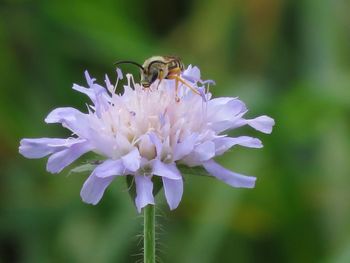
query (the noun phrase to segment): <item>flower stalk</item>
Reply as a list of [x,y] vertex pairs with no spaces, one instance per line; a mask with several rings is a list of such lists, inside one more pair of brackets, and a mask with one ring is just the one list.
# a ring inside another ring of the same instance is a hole
[[155,206],[150,204],[144,208],[144,263],[155,263]]

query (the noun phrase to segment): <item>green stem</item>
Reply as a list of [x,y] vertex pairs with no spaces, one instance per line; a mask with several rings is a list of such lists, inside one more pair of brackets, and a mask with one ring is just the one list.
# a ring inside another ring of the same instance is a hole
[[155,206],[153,205],[147,205],[144,209],[144,263],[155,263]]

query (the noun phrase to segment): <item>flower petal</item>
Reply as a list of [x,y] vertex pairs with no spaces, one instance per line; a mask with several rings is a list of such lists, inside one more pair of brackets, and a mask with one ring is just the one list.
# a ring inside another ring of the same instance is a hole
[[261,140],[260,140],[257,138],[252,137],[248,136],[242,136],[233,138],[235,142],[235,144],[240,145],[245,147],[254,148],[262,148],[263,146]]
[[189,65],[187,69],[182,73],[182,77],[185,78],[185,79],[195,83],[196,82],[200,81],[200,79],[201,77],[199,68],[195,66],[193,68],[192,65]]
[[173,154],[173,160],[176,161],[181,159],[192,152],[193,151],[196,140],[197,134],[191,134],[191,135],[186,137],[182,142],[175,144]]
[[45,122],[48,123],[62,123],[62,126],[69,129],[73,132],[81,137],[87,138],[89,129],[88,115],[83,113],[76,109],[69,107],[65,107],[61,108],[57,108],[50,112],[48,116],[46,117]]
[[115,92],[114,91],[114,85],[112,85],[109,78],[107,74],[105,74],[105,82],[107,90],[111,93]]
[[97,176],[96,176],[95,172],[93,172],[84,183],[80,193],[82,200],[86,203],[96,205],[101,199],[103,195],[105,190],[113,180],[116,176],[111,176],[102,178]]
[[215,156],[215,143],[211,141],[206,141],[201,144],[195,147],[194,151],[193,151],[188,155],[181,160],[181,161],[189,166],[193,167],[194,166],[200,165],[205,161],[209,160]]
[[263,147],[262,143],[259,139],[247,136],[241,136],[239,137],[221,137],[217,138],[214,140],[215,146],[216,156],[222,154],[232,147],[236,145],[240,145],[245,147],[256,148],[261,148]]
[[156,153],[158,158],[161,158],[162,146],[161,140],[158,137],[154,132],[151,132],[148,134],[151,141],[155,146],[156,148]]
[[206,84],[213,85],[211,84],[215,85],[215,81],[211,80],[201,80],[201,76],[199,68],[195,66],[193,68],[192,65],[189,65],[187,69],[182,73],[181,77],[184,78],[184,79],[194,83],[199,82],[204,85]]
[[255,185],[256,178],[254,177],[238,174],[226,169],[215,162],[215,161],[211,160],[203,163],[203,167],[212,175],[222,181],[234,187],[243,188],[253,188]]
[[122,157],[121,159],[125,168],[132,172],[133,172],[137,171],[140,167],[141,156],[137,148],[135,147],[132,151]]
[[67,166],[73,162],[81,156],[92,149],[93,148],[87,141],[83,140],[79,143],[77,143],[68,148],[61,151],[55,153],[50,156],[47,163],[47,171],[51,172],[52,173],[58,173]]
[[100,85],[94,83],[96,79],[95,78],[91,78],[87,70],[85,73],[86,80],[90,88],[86,88],[82,86],[75,84],[73,85],[73,89],[78,91],[88,96],[95,106],[96,113],[98,117],[101,117],[101,111],[107,109],[109,105],[109,102],[111,99],[106,89]]
[[124,167],[121,160],[107,160],[101,164],[97,166],[93,172],[90,176],[85,182],[81,191],[81,196],[84,202],[95,205],[99,202],[102,197],[105,190],[112,181],[117,176],[123,175],[124,171]]
[[104,161],[104,162],[95,168],[94,172],[97,177],[101,178],[105,178],[116,175],[123,175],[124,173],[125,168],[123,164],[122,160],[118,159],[119,160],[112,160],[111,159]]
[[169,178],[163,177],[162,178],[165,195],[167,202],[171,210],[173,210],[177,208],[181,200],[183,193],[183,182],[182,178],[177,180],[167,179]]
[[135,175],[136,193],[135,203],[138,211],[140,214],[142,208],[149,204],[153,204],[154,206],[153,188],[153,184],[150,177],[144,176]]
[[20,142],[19,152],[25,157],[28,158],[40,158],[44,157],[48,155],[64,149],[77,142],[79,142],[79,140],[75,139],[70,139],[50,138],[38,138],[34,139],[22,139]]
[[215,155],[215,144],[211,141],[206,141],[196,147],[194,151],[197,159],[202,162],[210,159],[214,157]]
[[151,160],[155,158],[156,156],[156,149],[154,145],[151,141],[149,136],[147,135],[143,135],[139,137],[139,142],[138,146],[139,150],[141,156],[146,158],[149,160]]
[[164,163],[157,159],[156,159],[152,161],[152,172],[153,174],[171,179],[182,179],[180,171],[178,170],[175,164],[175,163],[168,164]]
[[225,130],[233,128],[237,126],[236,122],[240,122],[242,116],[246,113],[247,109],[244,103],[236,98],[224,97],[222,98],[217,98],[213,99],[208,102],[208,110],[207,108],[208,115],[207,119],[211,128],[218,133],[220,133]]
[[271,117],[264,115],[253,119],[247,120],[247,124],[257,130],[264,133],[269,134],[272,132],[272,128],[275,124],[275,121]]
[[95,94],[95,93],[92,89],[88,88],[86,88],[82,86],[75,84],[74,83],[72,89],[84,94],[88,96],[93,103],[96,101]]
[[240,100],[236,98],[227,97],[223,97],[221,98],[216,98],[209,101],[208,102],[207,107],[208,105],[208,119],[212,122],[217,122],[229,120],[232,120],[235,116],[247,111],[246,105]]
[[92,86],[95,80],[96,82],[96,79],[95,78],[91,78],[87,70],[85,70],[84,74],[87,82],[89,86]]

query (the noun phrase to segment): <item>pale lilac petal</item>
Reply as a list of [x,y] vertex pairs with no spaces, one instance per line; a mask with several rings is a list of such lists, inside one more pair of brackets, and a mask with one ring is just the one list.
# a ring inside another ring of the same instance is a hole
[[51,172],[52,173],[58,173],[81,156],[92,149],[92,146],[87,142],[83,140],[82,141],[82,142],[75,144],[68,148],[61,151],[55,153],[50,156],[47,163],[47,171]]
[[83,113],[76,109],[69,107],[62,107],[64,108],[59,108],[55,109],[49,113],[45,120],[46,123],[62,123],[62,126],[69,129],[73,132],[81,137],[87,138],[88,136],[88,131],[90,130],[89,125],[88,119],[88,115]]
[[103,178],[96,176],[94,172],[93,172],[84,183],[80,193],[82,200],[86,203],[96,205],[101,199],[104,193],[104,192],[111,182],[114,180],[115,176],[111,176]]
[[257,130],[264,133],[269,134],[272,132],[272,128],[275,124],[275,121],[271,117],[264,115],[253,119],[247,120],[247,124]]
[[95,168],[94,172],[96,176],[102,178],[106,178],[112,176],[119,175],[123,175],[124,173],[125,168],[121,159],[116,160],[112,160],[111,159],[104,161],[104,162]]
[[[204,85],[206,84],[211,85],[215,85],[215,81],[211,80],[201,80],[201,76],[199,68],[195,66],[189,65],[187,69],[182,73],[181,77],[193,83],[199,82],[200,83]],[[206,101],[206,96],[204,96],[204,97]]]
[[95,96],[95,92],[92,90],[94,89],[86,88],[85,87],[75,84],[74,83],[72,89],[84,94],[88,96],[92,102],[95,102],[96,101]]
[[189,65],[184,71],[181,76],[184,79],[194,83],[200,80],[200,72],[198,68],[196,67],[192,67],[192,65]]
[[86,88],[76,84],[73,85],[73,89],[78,91],[88,96],[95,106],[96,113],[98,117],[101,117],[101,111],[107,109],[109,105],[109,103],[111,99],[107,92],[105,88],[98,84],[93,83],[97,79],[89,77],[91,76],[89,74],[86,70],[85,73],[86,80],[90,88]]
[[71,107],[60,107],[62,108],[57,108],[51,111],[45,119],[45,122],[48,123],[63,123],[67,126],[69,127],[70,122],[75,121],[76,121],[77,117],[77,116],[84,115],[86,115],[76,109]]
[[151,141],[148,135],[143,135],[139,137],[139,142],[138,146],[139,150],[141,156],[150,160],[154,159],[156,156],[156,149],[154,145]]
[[213,130],[218,134],[222,133],[223,131],[233,129],[233,127],[236,122],[236,121],[229,120],[225,120],[225,121],[214,122],[209,124],[209,125],[211,128]]
[[95,83],[93,82],[97,80],[95,78],[91,78],[87,70],[85,70],[84,74],[87,82],[90,87]]
[[194,148],[194,146],[196,142],[197,134],[191,134],[191,135],[186,137],[182,142],[175,144],[173,154],[173,160],[176,161],[181,159],[192,152]]
[[135,202],[138,212],[141,213],[141,209],[147,205],[150,204],[154,205],[153,186],[153,184],[150,177],[144,176],[135,175],[134,178],[135,178],[136,190],[136,194]]
[[189,65],[188,69],[185,70],[183,74],[193,79],[195,83],[201,79],[201,76],[199,68],[195,66],[191,67]]
[[133,148],[132,144],[129,140],[127,136],[127,134],[117,133],[114,137],[116,138],[114,138],[117,142],[118,147],[120,151],[121,152],[125,152],[129,153]]
[[160,126],[163,127],[164,126],[166,122],[165,113],[163,113],[159,114],[159,116]]
[[221,137],[217,138],[214,140],[215,146],[216,156],[222,154],[232,147],[236,145],[240,145],[245,147],[256,148],[261,148],[263,147],[262,143],[259,139],[247,136],[241,136],[239,137]]
[[214,157],[215,155],[215,146],[214,142],[210,141],[205,141],[205,142],[197,146],[194,151],[195,157],[195,159],[201,162],[208,160]]
[[202,164],[205,169],[212,175],[222,181],[234,187],[243,188],[253,188],[255,185],[256,178],[254,177],[238,174],[226,169],[215,162],[215,161],[212,160],[205,162]]
[[183,181],[182,179],[176,180],[169,179],[165,177],[162,177],[163,185],[166,199],[169,206],[171,210],[173,210],[177,208],[181,200],[183,193]]
[[203,162],[208,160],[214,157],[215,155],[215,143],[211,141],[205,141],[205,142],[199,145],[188,155],[184,157],[181,161],[191,167],[199,165]]
[[105,82],[107,89],[110,93],[113,93],[114,91],[114,85],[112,85],[109,78],[107,74],[105,74]]
[[236,137],[232,138],[235,142],[235,144],[240,145],[245,147],[254,148],[262,148],[263,146],[261,140],[260,140],[257,138],[252,137],[248,136],[239,136],[241,137]]
[[208,110],[207,108],[208,116],[208,117],[212,122],[216,122],[228,120],[232,120],[235,116],[247,111],[246,105],[243,102],[236,98],[226,97],[223,97],[219,98],[211,99],[207,104]]
[[156,159],[152,161],[152,172],[153,174],[171,179],[178,179],[182,178],[180,173],[175,164],[175,163],[168,164],[164,163],[157,159]]
[[40,158],[44,157],[48,155],[64,149],[68,147],[74,143],[78,142],[81,140],[73,139],[69,139],[47,138],[38,138],[36,139],[22,139],[20,142],[19,152],[25,157],[28,158]]
[[239,122],[244,114],[246,113],[247,109],[243,102],[235,98],[224,97],[222,98],[216,98],[208,101],[207,106],[208,117],[207,118],[209,122],[211,128],[218,133],[220,133],[225,130],[234,128],[237,122]]
[[140,167],[140,165],[141,157],[138,149],[136,148],[133,149],[133,150],[126,155],[124,155],[121,159],[125,168],[130,171],[133,172],[137,171]]
[[94,103],[95,105],[96,113],[100,118],[102,112],[108,110],[110,100],[111,100],[105,88],[97,84],[94,84],[93,87],[95,94],[95,99]]
[[124,167],[121,160],[107,160],[96,167],[92,174],[90,176],[85,182],[81,191],[81,196],[84,202],[96,205],[102,197],[105,190],[115,177],[122,175],[124,171]]
[[[89,88],[84,88],[80,86],[80,90],[79,91],[89,96],[89,98],[94,102],[95,106],[99,95],[107,95],[106,89],[100,85],[93,82],[97,81],[96,80],[95,78],[91,78],[87,70],[85,73],[86,80],[89,86]],[[79,88],[79,86],[77,85],[78,87],[76,88]],[[74,90],[74,87],[73,88]]]
[[151,132],[148,134],[151,141],[155,146],[156,148],[157,158],[161,158],[162,146],[161,140],[158,137],[154,132]]

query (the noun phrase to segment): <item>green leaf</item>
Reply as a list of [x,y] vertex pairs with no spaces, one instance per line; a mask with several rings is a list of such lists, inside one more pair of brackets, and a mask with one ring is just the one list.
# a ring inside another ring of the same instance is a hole
[[88,163],[81,165],[74,168],[69,171],[68,175],[70,175],[72,173],[77,173],[90,172],[94,170],[97,165],[95,164]]
[[180,171],[183,176],[187,175],[190,176],[205,176],[212,177],[204,168],[200,166],[194,167],[189,167],[185,165],[180,165],[182,164],[178,165],[177,166],[177,167]]
[[127,185],[128,187],[128,191],[131,198],[133,202],[134,202],[134,201],[136,197],[136,189],[135,180],[133,175],[129,175],[125,176],[126,178]]
[[153,181],[154,189],[153,187],[153,192],[154,196],[156,196],[162,188],[163,186],[162,181],[160,176],[153,176],[152,181]]

